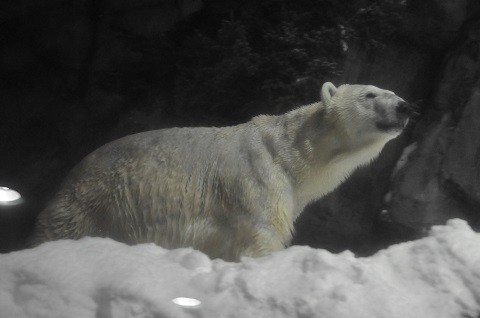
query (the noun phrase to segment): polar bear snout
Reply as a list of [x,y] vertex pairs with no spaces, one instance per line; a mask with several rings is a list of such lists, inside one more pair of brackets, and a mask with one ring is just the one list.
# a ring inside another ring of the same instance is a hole
[[393,131],[398,131],[403,129],[407,123],[410,116],[414,111],[410,104],[405,101],[397,96],[395,95],[390,97],[388,102],[384,103],[380,103],[375,109],[379,118],[376,124],[377,129],[384,132]]
[[415,105],[404,101],[405,100],[400,100],[397,105],[395,109],[397,113],[401,116],[411,117],[412,116],[419,115],[419,112]]
[[405,102],[404,100],[400,100],[397,104],[395,108],[397,115],[399,121],[404,121],[404,125],[405,123],[413,112],[413,108],[411,107],[409,103]]
[[409,116],[412,112],[412,110],[408,103],[402,100],[400,101],[399,101],[395,109],[398,114],[405,115]]

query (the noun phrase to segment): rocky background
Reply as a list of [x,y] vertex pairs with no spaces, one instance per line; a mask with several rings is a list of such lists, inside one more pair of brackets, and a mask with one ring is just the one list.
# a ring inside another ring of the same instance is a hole
[[371,166],[357,171],[356,175],[328,197],[314,204],[298,223],[296,243],[327,247],[334,250],[352,249],[361,254],[367,254],[394,242],[418,238],[434,224],[444,224],[446,220],[458,217],[466,220],[478,230],[480,223],[480,12],[480,4],[476,1],[444,1],[438,0],[412,4],[411,9],[404,13],[398,37],[370,55],[357,46],[348,50],[341,83],[370,83],[383,87],[388,87],[411,101],[422,100],[423,116],[398,139],[387,146],[380,158]]
[[0,20],[3,44],[0,50],[0,111],[0,185],[16,189],[25,197],[24,204],[14,207],[0,206],[0,253],[20,249],[32,226],[35,217],[43,208],[69,170],[84,156],[102,144],[124,135],[145,130],[176,126],[236,124],[260,113],[281,113],[295,106],[316,100],[321,83],[327,80],[337,83],[368,83],[392,90],[409,101],[422,101],[422,116],[412,123],[401,137],[390,143],[373,165],[358,170],[351,179],[325,198],[311,205],[298,221],[294,242],[337,251],[349,249],[361,255],[367,255],[390,244],[419,237],[433,224],[441,224],[453,217],[465,219],[475,228],[480,228],[480,3],[475,0],[376,1],[280,0],[245,1],[187,0],[42,0],[18,0],[0,2]]

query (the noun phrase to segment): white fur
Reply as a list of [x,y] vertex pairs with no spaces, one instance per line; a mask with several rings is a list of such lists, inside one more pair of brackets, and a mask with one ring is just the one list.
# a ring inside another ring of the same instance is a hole
[[237,261],[241,256],[260,256],[285,247],[291,239],[294,221],[308,203],[332,191],[350,175],[358,166],[367,164],[378,155],[385,144],[400,133],[401,129],[381,131],[375,126],[378,121],[389,123],[397,121],[394,108],[401,99],[391,92],[371,86],[357,85],[343,85],[337,88],[332,83],[325,83],[321,89],[322,102],[304,106],[280,116],[259,116],[242,125],[219,128],[177,128],[147,132],[125,137],[102,147],[88,156],[73,170],[52,202],[39,216],[32,242],[37,244],[46,240],[89,236],[108,236],[128,243],[153,242],[168,248],[192,246],[214,257]]

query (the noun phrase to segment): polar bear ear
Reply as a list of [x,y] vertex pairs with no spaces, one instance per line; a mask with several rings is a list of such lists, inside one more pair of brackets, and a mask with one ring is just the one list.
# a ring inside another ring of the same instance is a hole
[[321,97],[322,101],[326,108],[327,110],[331,105],[331,100],[332,98],[335,94],[337,90],[337,89],[331,82],[327,82],[323,84],[321,91]]

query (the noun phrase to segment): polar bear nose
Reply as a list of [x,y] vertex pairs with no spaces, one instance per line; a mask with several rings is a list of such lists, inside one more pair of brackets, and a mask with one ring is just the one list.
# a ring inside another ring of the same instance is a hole
[[402,114],[408,115],[411,114],[412,110],[410,106],[407,102],[403,101],[399,101],[396,107],[396,109],[397,113]]

